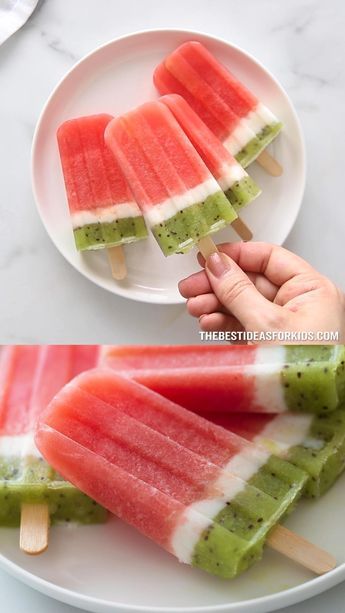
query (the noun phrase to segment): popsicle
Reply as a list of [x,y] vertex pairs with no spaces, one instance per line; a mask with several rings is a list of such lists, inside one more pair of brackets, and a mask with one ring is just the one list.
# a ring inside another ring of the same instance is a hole
[[239,346],[205,345],[201,346],[137,346],[103,347],[102,363],[124,373],[173,401],[197,413],[218,412],[248,412],[277,413],[292,411],[324,414],[337,408],[345,401],[345,345],[304,346],[294,345],[272,347],[255,345]]
[[149,390],[108,370],[97,369],[82,374],[65,387],[53,400],[40,422],[36,437],[36,443],[47,460],[72,482],[103,505],[184,562],[225,578],[234,577],[261,557],[263,545],[273,527],[298,499],[306,479],[305,473],[282,460],[180,407]]
[[113,156],[104,143],[104,131],[112,116],[105,114],[75,118],[64,122],[57,131],[57,137],[68,202],[76,247],[80,251],[107,248],[114,277],[120,279],[127,274],[121,245],[134,242],[147,237],[147,232],[143,216]]
[[[19,526],[22,520],[21,544],[24,550],[31,537],[30,526],[25,522],[29,516],[34,521],[35,513],[42,514],[53,523],[62,521],[69,522],[92,523],[105,520],[105,511],[86,496],[66,481],[44,461],[33,441],[35,424],[39,415],[58,390],[71,378],[80,372],[95,365],[99,349],[95,346],[32,346],[9,346],[3,347],[0,358],[0,526]],[[42,528],[41,537],[47,546],[48,521]]]
[[284,458],[308,473],[309,478],[304,491],[305,495],[314,498],[318,497],[325,493],[343,471],[345,467],[345,410],[337,410],[332,412],[318,415],[314,415],[307,413],[296,414],[290,412],[278,415],[269,415],[249,413],[218,413],[210,412],[207,416],[211,421],[269,450],[276,455]]
[[164,104],[156,101],[147,103],[124,115],[111,121],[105,130],[105,141],[114,154],[141,209],[149,226],[165,256],[177,253],[185,253],[207,236],[223,228],[237,219],[237,215],[221,188],[204,163],[170,111]]
[[269,109],[214,57],[203,44],[196,41],[188,41],[180,46],[166,58],[156,69],[154,75],[154,83],[161,94],[177,93],[183,96],[234,157],[245,167],[257,159],[271,175],[279,175],[282,171],[280,165],[264,150],[280,131],[283,125]]
[[219,184],[236,211],[238,211],[253,200],[262,192],[255,182],[224,146],[221,142],[200,118],[182,96],[176,94],[172,94],[161,97],[160,101],[167,105],[194,146],[210,171],[216,179]]

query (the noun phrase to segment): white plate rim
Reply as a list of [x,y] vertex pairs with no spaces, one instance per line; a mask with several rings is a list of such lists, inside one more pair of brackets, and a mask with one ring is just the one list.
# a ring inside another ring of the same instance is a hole
[[100,278],[95,278],[85,270],[81,269],[69,258],[67,254],[62,252],[54,236],[47,227],[42,216],[35,180],[35,170],[37,154],[37,144],[40,131],[47,110],[63,82],[83,63],[103,49],[120,41],[149,34],[162,33],[202,37],[214,42],[219,42],[241,53],[248,58],[260,69],[265,72],[274,83],[287,103],[291,114],[295,122],[298,134],[301,160],[301,169],[300,188],[298,196],[298,205],[295,209],[295,213],[291,221],[291,226],[283,242],[284,243],[289,235],[295,223],[301,207],[306,183],[306,147],[300,121],[290,97],[277,79],[265,66],[252,55],[239,46],[220,37],[212,35],[196,30],[176,28],[156,28],[140,30],[120,36],[98,46],[75,63],[62,77],[55,86],[48,97],[39,115],[35,128],[32,142],[30,172],[32,190],[38,215],[49,237],[59,252],[77,272],[93,283],[113,294],[139,302],[154,304],[172,305],[184,303],[185,299],[177,294],[175,298],[165,299],[161,296],[153,293],[145,293],[139,296],[133,296],[130,290],[116,283],[112,289]]
[[325,575],[313,579],[295,587],[270,595],[234,603],[191,607],[165,607],[130,605],[83,595],[75,591],[60,587],[24,569],[0,554],[0,567],[18,580],[44,594],[64,603],[91,611],[109,612],[113,611],[133,613],[223,613],[232,612],[255,613],[267,613],[284,607],[293,605],[306,600],[326,591],[342,582],[345,578],[345,562]]

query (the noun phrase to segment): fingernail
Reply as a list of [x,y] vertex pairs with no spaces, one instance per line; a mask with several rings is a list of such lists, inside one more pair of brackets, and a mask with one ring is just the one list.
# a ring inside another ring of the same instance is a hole
[[209,271],[216,277],[220,277],[231,269],[230,259],[223,254],[219,253],[214,253],[209,256],[206,264]]

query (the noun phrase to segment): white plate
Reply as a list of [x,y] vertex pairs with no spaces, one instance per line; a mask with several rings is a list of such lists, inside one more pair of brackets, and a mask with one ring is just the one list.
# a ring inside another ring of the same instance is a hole
[[[282,244],[293,226],[301,204],[305,179],[305,157],[302,133],[295,111],[286,93],[270,73],[252,57],[232,44],[204,34],[177,30],[155,30],[137,33],[117,39],[97,49],[76,64],[57,86],[46,103],[36,128],[32,154],[32,176],[34,193],[40,215],[47,232],[62,255],[81,273],[98,285],[116,294],[140,301],[167,304],[183,302],[176,286],[179,280],[198,269],[194,252],[183,256],[164,257],[152,236],[147,240],[125,247],[129,273],[125,282],[115,282],[111,277],[105,252],[89,252],[81,255],[75,249],[68,212],[56,142],[56,130],[63,121],[76,116],[105,112],[116,115],[157,96],[152,80],[153,69],[167,54],[184,41],[194,39],[202,42],[261,98],[284,123],[284,130],[269,148],[285,168],[281,178],[272,178],[255,164],[250,167],[250,172],[264,191],[259,199],[245,209],[242,216],[254,232],[254,239]],[[217,242],[238,239],[233,231],[229,229],[217,234]]]
[[123,611],[153,613],[214,613],[223,612],[260,613],[270,611],[299,602],[326,590],[345,579],[345,538],[343,510],[345,506],[345,474],[332,489],[319,501],[302,501],[286,523],[291,528],[328,550],[337,557],[339,567],[322,577],[314,578],[312,574],[272,551],[265,551],[264,558],[241,577],[232,581],[224,581],[178,563],[175,559],[128,526],[115,519],[102,526],[84,527],[52,528],[49,550],[39,557],[29,557],[19,551],[18,544],[19,533],[17,529],[0,529],[0,565],[20,580],[46,594],[64,602],[98,613],[114,611],[123,613]]

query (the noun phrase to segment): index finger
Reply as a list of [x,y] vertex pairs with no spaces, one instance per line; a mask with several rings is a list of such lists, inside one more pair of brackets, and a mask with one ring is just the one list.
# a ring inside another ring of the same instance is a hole
[[[218,249],[226,254],[230,257],[246,272],[258,273],[264,275],[266,278],[277,286],[281,286],[293,277],[304,272],[309,272],[313,270],[312,266],[298,256],[284,248],[276,245],[262,242],[237,242],[217,245]],[[205,262],[202,258],[198,257],[200,263],[204,266]]]

